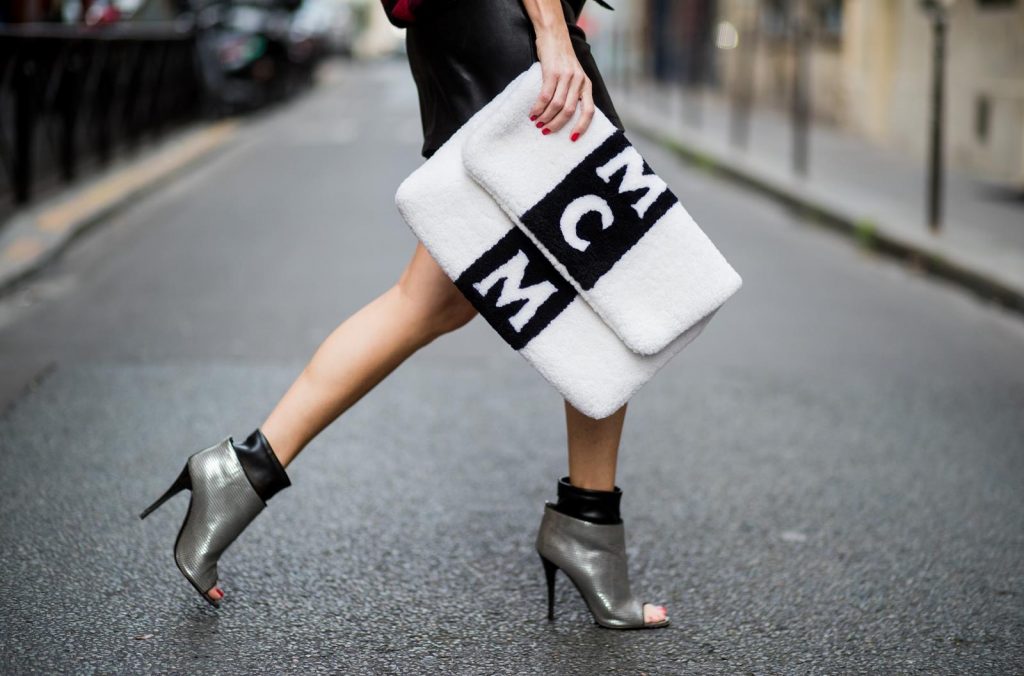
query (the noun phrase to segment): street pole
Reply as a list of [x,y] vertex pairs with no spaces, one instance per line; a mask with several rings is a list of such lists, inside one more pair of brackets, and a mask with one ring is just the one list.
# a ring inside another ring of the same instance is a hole
[[14,200],[16,204],[25,204],[31,199],[32,187],[36,114],[36,99],[38,70],[35,53],[22,45],[22,53],[15,56],[13,79],[14,83],[14,125],[15,131],[13,161]]
[[745,150],[748,145],[750,133],[751,110],[753,104],[756,55],[758,42],[759,3],[754,2],[753,7],[747,6],[744,13],[745,21],[740,25],[746,27],[739,37],[737,60],[737,81],[731,114],[730,137],[734,146]]
[[947,37],[947,7],[939,2],[930,2],[933,27],[932,92],[931,98],[927,195],[927,220],[929,228],[933,233],[939,233],[942,223],[943,190],[944,186],[943,140],[945,108],[944,104],[946,47]]
[[695,36],[696,46],[689,49],[686,78],[687,84],[687,95],[688,101],[684,101],[687,122],[691,127],[700,128],[703,122],[704,90],[711,78],[709,71],[711,60],[710,52],[715,49],[714,41],[709,32],[708,16],[704,13],[706,4],[692,1],[687,4],[693,12],[690,19],[695,22],[697,27],[690,35]]
[[793,0],[794,71],[791,114],[793,143],[792,153],[793,171],[801,176],[806,176],[808,171],[808,158],[810,117],[809,96],[809,57],[807,39],[809,34],[805,9],[805,0]]
[[659,16],[663,20],[654,23],[658,32],[658,42],[661,43],[660,50],[667,49],[667,53],[661,53],[663,71],[659,73],[655,72],[654,82],[656,98],[660,101],[662,111],[666,118],[670,117],[672,108],[671,94],[675,80],[675,70],[678,64],[678,52],[677,41],[670,38],[666,40],[666,34],[672,25],[673,9],[670,5],[660,10],[666,13]]

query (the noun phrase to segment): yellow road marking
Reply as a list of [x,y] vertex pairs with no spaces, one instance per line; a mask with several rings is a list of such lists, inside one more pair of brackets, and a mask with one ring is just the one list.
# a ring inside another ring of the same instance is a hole
[[43,251],[44,247],[42,241],[34,237],[28,236],[22,236],[5,246],[1,255],[4,260],[17,263],[29,260],[39,255]]
[[36,218],[36,227],[45,232],[59,234],[65,232],[75,224],[96,214],[160,176],[172,172],[220,144],[233,134],[239,125],[236,120],[226,120],[194,134],[181,142],[138,164],[120,171],[85,190],[66,202],[42,212]]

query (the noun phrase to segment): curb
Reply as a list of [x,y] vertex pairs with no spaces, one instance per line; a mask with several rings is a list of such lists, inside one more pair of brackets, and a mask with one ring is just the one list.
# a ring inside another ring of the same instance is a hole
[[815,197],[800,189],[796,179],[786,180],[724,157],[707,149],[657,130],[627,110],[624,117],[629,127],[645,137],[661,145],[692,165],[721,176],[769,197],[796,211],[809,222],[844,236],[865,248],[904,262],[933,276],[951,282],[984,300],[994,302],[1011,311],[1024,314],[1024,290],[1007,283],[988,272],[901,237],[876,220],[852,213],[840,206]]
[[238,120],[229,119],[211,124],[169,140],[146,157],[120,167],[85,185],[73,188],[15,215],[0,227],[0,295],[5,293],[53,260],[79,235],[139,197],[164,184],[188,167],[226,145],[235,135],[239,127]]

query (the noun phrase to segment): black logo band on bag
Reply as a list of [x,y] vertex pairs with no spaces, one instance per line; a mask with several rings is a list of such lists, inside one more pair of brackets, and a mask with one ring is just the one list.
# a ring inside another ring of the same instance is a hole
[[584,289],[590,289],[678,201],[662,179],[657,176],[621,132],[617,131],[591,153],[542,199],[521,216],[522,223],[565,267],[569,274]]
[[577,294],[571,284],[562,277],[527,235],[514,227],[496,244],[477,259],[454,283],[486,320],[513,349],[520,350],[542,331],[570,304]]

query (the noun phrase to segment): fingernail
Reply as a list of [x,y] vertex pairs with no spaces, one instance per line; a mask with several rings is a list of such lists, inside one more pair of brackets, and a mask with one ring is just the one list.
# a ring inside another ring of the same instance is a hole
[[545,128],[541,131],[543,135],[547,135],[551,133],[551,131],[549,128]]
[[539,128],[543,127],[544,122],[537,122],[536,125],[537,128]]
[[536,120],[538,116],[536,115],[531,115],[530,118],[531,122],[532,121]]
[[580,135],[579,132],[574,132],[571,136],[571,141],[576,142]]

